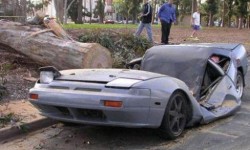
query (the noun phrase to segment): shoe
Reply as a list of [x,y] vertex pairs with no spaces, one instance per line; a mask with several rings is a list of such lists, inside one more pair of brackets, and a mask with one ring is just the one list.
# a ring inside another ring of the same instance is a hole
[[151,43],[154,45],[160,45],[160,43],[156,42]]
[[199,40],[198,37],[195,37],[194,40]]
[[168,45],[170,43],[166,42],[162,42],[159,44],[164,45]]

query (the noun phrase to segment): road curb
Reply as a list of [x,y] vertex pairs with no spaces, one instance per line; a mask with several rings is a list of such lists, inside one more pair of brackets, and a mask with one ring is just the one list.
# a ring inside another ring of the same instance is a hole
[[28,122],[30,123],[25,123],[21,125],[21,130],[20,127],[14,126],[0,129],[0,142],[1,142],[10,138],[12,138],[16,137],[20,135],[24,135],[33,131],[43,128],[47,127],[56,123],[57,123],[57,121],[49,119],[50,118],[43,118]]

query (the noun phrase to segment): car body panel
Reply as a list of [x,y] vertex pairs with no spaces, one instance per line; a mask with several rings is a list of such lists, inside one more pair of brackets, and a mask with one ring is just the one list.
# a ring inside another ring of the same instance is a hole
[[[38,101],[30,101],[42,110],[43,115],[53,118],[54,114],[56,117],[56,119],[61,120],[68,121],[71,119],[67,118],[66,119],[59,115],[55,115],[56,111],[48,112],[44,111],[43,107],[49,105],[55,107],[59,106],[62,107],[66,107],[70,109],[74,109],[79,108],[79,109],[100,110],[106,116],[106,120],[104,125],[108,125],[131,126],[132,123],[136,127],[146,126],[149,127],[158,127],[161,123],[161,119],[158,119],[163,117],[164,111],[167,103],[167,99],[171,96],[171,93],[177,89],[188,89],[184,83],[178,84],[172,80],[179,80],[163,75],[159,75],[159,77],[148,80],[141,82],[136,83],[132,88],[120,88],[114,88],[106,87],[107,84],[99,83],[94,83],[71,81],[62,81],[62,77],[60,80],[55,80],[51,83],[47,85],[40,84],[36,84],[36,86],[30,90],[30,93],[39,94],[39,98]],[[123,102],[122,108],[111,108],[103,106],[103,100],[118,100]],[[94,121],[88,120],[86,121],[72,117],[72,121],[80,123],[100,124],[102,123]],[[119,72],[119,69],[110,69],[109,72]],[[137,75],[142,71],[130,70]],[[150,90],[148,88],[153,86],[156,88]],[[155,102],[161,103],[161,106],[156,105]],[[132,116],[128,117],[129,113],[135,114]],[[128,118],[125,121],[124,118]]]

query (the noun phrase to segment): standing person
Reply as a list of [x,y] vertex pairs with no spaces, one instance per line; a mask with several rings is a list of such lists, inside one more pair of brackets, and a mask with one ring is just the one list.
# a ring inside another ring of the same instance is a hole
[[197,36],[197,31],[200,30],[200,12],[198,7],[197,10],[197,11],[192,14],[192,25],[193,31],[191,35],[191,37],[194,37],[195,35],[195,40],[199,40]]
[[169,44],[169,37],[171,26],[173,22],[176,22],[176,13],[175,13],[176,11],[174,6],[173,5],[173,0],[168,0],[168,2],[165,2],[161,7],[159,11],[158,16],[161,22],[161,35],[162,33],[161,39],[161,43],[164,44]]
[[141,21],[135,34],[135,36],[139,36],[143,30],[144,26],[145,27],[147,32],[148,40],[153,43],[152,32],[151,21],[152,23],[152,8],[149,2],[151,1],[149,0],[143,0],[144,3],[143,6],[142,14],[141,12],[140,15]]

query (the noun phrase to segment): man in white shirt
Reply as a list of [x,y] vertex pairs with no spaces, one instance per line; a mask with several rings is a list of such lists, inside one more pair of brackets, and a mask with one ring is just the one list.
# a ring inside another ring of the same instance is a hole
[[200,15],[199,8],[197,8],[197,11],[192,14],[192,25],[193,31],[191,35],[191,37],[195,37],[194,36],[196,37],[194,38],[198,40],[197,35],[197,31],[200,30]]

